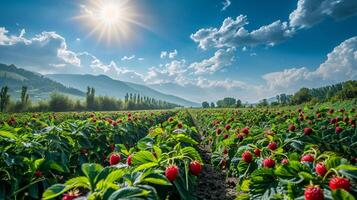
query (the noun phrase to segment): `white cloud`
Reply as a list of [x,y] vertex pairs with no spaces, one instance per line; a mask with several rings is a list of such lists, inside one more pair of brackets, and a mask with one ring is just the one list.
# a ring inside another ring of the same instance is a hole
[[160,58],[164,58],[169,57],[167,58],[173,59],[177,56],[178,52],[175,48],[172,52],[166,51],[161,51],[160,56]]
[[231,4],[231,1],[229,0],[224,0],[222,3],[223,6],[221,10],[222,11],[226,10]]
[[209,80],[205,78],[201,77],[199,77],[198,76],[196,85],[202,88],[213,88],[211,87],[219,88],[223,88],[227,90],[235,88],[240,88],[242,89],[247,87],[249,86],[245,83],[241,81],[235,80],[226,79],[224,80]]
[[348,80],[357,80],[357,37],[353,37],[347,40],[346,40],[336,47],[334,48],[332,52],[327,55],[327,60],[323,63],[315,70],[311,71],[304,67],[298,68],[294,68],[286,69],[282,71],[265,74],[262,78],[266,80],[267,85],[271,91],[278,92],[284,92],[291,93],[297,90],[302,87],[318,87],[323,85],[336,83]]
[[289,17],[290,21],[290,25],[294,27],[302,27],[300,28],[310,27],[322,21],[326,18],[330,17],[336,20],[341,19],[357,14],[357,0],[299,0],[297,4],[297,8],[291,13]]
[[131,60],[135,58],[135,55],[130,55],[132,56],[125,56],[121,58],[122,61]]
[[243,27],[248,24],[247,16],[240,15],[234,19],[229,17],[224,20],[220,28],[211,28],[213,27],[198,30],[197,32],[191,35],[191,39],[197,43],[198,43],[200,48],[205,49],[212,47],[220,48],[223,47],[242,47],[247,46],[268,45],[273,46],[276,44],[281,42],[294,34],[294,30],[290,29],[287,22],[276,21],[268,25],[263,26],[258,29],[254,30],[250,32]]
[[139,60],[137,61],[143,61],[145,59],[141,57],[137,59]]
[[202,60],[202,61],[192,63],[189,67],[190,69],[194,70],[195,75],[196,74],[200,74],[209,73],[211,74],[217,71],[222,69],[227,66],[231,65],[234,58],[235,49],[233,48],[229,48],[225,50],[221,49],[217,50],[213,56],[211,58]]

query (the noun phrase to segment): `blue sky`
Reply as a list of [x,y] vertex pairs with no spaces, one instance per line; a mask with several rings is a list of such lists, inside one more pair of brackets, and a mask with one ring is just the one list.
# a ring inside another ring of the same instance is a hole
[[[247,0],[110,0],[71,1],[39,0],[35,1],[19,0],[0,0],[0,62],[9,64],[13,63],[23,68],[43,73],[74,73],[105,74],[116,79],[141,83],[161,91],[177,95],[197,102],[205,100],[214,101],[225,96],[230,96],[252,102],[284,92],[291,93],[304,86],[315,87],[351,79],[357,79],[357,2],[353,0],[298,0],[294,1],[278,0],[271,1]],[[119,23],[125,24],[119,27],[128,37],[121,36],[117,39],[105,37],[99,39],[97,34],[89,34],[97,24],[88,24],[88,11],[95,14],[101,8],[90,6],[97,2],[103,2],[99,5],[119,6],[120,4],[130,8],[122,12],[134,22],[113,22],[112,27]]]

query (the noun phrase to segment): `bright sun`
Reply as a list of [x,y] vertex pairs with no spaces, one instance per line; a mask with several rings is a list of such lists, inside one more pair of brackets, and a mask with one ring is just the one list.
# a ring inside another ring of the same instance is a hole
[[143,26],[139,22],[139,17],[135,8],[133,4],[130,0],[88,0],[85,5],[80,5],[81,9],[81,15],[77,16],[76,19],[79,19],[84,25],[90,29],[89,35],[95,34],[100,41],[104,40],[108,43],[112,43],[116,41],[119,41],[127,39],[132,35],[132,25],[136,25]]

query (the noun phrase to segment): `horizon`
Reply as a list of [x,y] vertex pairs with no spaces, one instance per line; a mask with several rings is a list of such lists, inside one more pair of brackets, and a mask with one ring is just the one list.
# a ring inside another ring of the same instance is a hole
[[256,103],[262,99],[270,99],[281,93],[292,94],[303,87],[316,88],[351,80],[357,80],[357,1],[344,0],[335,5],[329,1],[316,1],[308,0],[264,2],[240,0],[194,1],[174,1],[154,0],[149,3],[143,0],[131,0],[119,1],[109,0],[65,1],[57,2],[40,0],[35,2],[22,1],[2,1],[0,9],[0,63],[13,64],[17,67],[44,75],[53,74],[76,74],[105,75],[113,79],[147,86],[162,93],[175,96],[198,103],[205,101],[212,102],[228,97],[240,99],[244,102]]

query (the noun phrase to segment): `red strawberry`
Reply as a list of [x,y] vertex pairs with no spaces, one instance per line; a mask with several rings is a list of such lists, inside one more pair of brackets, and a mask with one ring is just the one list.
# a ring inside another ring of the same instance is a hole
[[171,116],[168,120],[170,122],[172,122],[174,120]]
[[133,155],[132,154],[127,157],[127,161],[126,161],[128,165],[131,165],[132,163],[132,159]]
[[119,153],[114,153],[110,155],[109,161],[110,165],[114,165],[118,164],[121,160],[121,157]]
[[318,117],[316,118],[318,118],[322,117],[321,116],[320,112],[319,114],[318,112],[316,116]]
[[335,109],[331,109],[327,112],[330,114],[333,114],[334,110]]
[[244,137],[240,134],[237,134],[237,137],[239,141],[242,141]]
[[191,161],[189,165],[189,169],[191,174],[195,176],[198,176],[202,170],[202,166],[200,162],[198,161]]
[[178,123],[177,127],[180,129],[182,129],[183,126],[182,123]]
[[312,133],[312,129],[310,127],[306,127],[305,129],[304,127],[304,135],[310,135]]
[[302,155],[301,162],[313,162],[314,160],[314,158],[311,154],[308,154],[303,156]]
[[110,146],[109,146],[112,153],[115,149],[115,144],[110,144]]
[[353,125],[355,124],[355,120],[351,118],[350,120],[349,118],[349,122],[352,126]]
[[35,176],[35,177],[39,178],[43,176],[42,172],[40,170],[36,170],[34,174]]
[[253,157],[250,151],[245,151],[242,155],[242,160],[246,162],[246,163],[250,163],[252,161]]
[[330,120],[331,125],[332,124],[335,124],[336,123],[338,118],[334,118]]
[[290,124],[288,130],[293,132],[293,130],[294,132],[296,128],[295,125],[291,124],[291,126]]
[[246,127],[242,129],[242,133],[247,134],[249,134],[249,129],[250,128]]
[[315,169],[316,173],[320,176],[324,176],[327,172],[327,170],[324,164],[325,163],[319,162],[321,163],[317,163]]
[[283,164],[284,165],[289,163],[288,159],[284,158],[286,159],[281,160],[281,164]]
[[268,147],[270,150],[274,150],[277,149],[277,143],[276,143],[272,141],[272,143],[271,141],[268,145]]
[[344,130],[340,127],[338,125],[335,129],[335,132],[338,134],[342,132]]
[[259,157],[261,152],[262,151],[258,148],[255,148],[254,150],[254,154]]
[[225,128],[227,131],[231,129],[231,127],[228,123],[225,127]]
[[79,191],[77,190],[73,190],[75,191],[70,191],[67,193],[63,194],[62,199],[63,200],[72,200],[80,196]]
[[169,181],[174,181],[177,177],[179,173],[179,170],[177,166],[175,165],[171,165],[167,167],[165,171],[165,175]]
[[342,189],[347,190],[345,191],[349,191],[350,190],[352,185],[351,184],[347,178],[337,177],[335,177],[331,179],[329,183],[329,186],[331,190]]
[[319,186],[309,185],[305,190],[304,194],[305,198],[305,200],[324,200],[324,196],[323,191]]
[[228,134],[224,134],[224,139],[226,139],[230,136]]
[[219,135],[221,134],[222,130],[218,128],[216,130],[216,134]]
[[275,165],[275,161],[273,159],[269,158],[265,158],[263,161],[263,166],[267,168],[273,168]]
[[228,154],[228,150],[225,148],[223,152],[224,154]]

